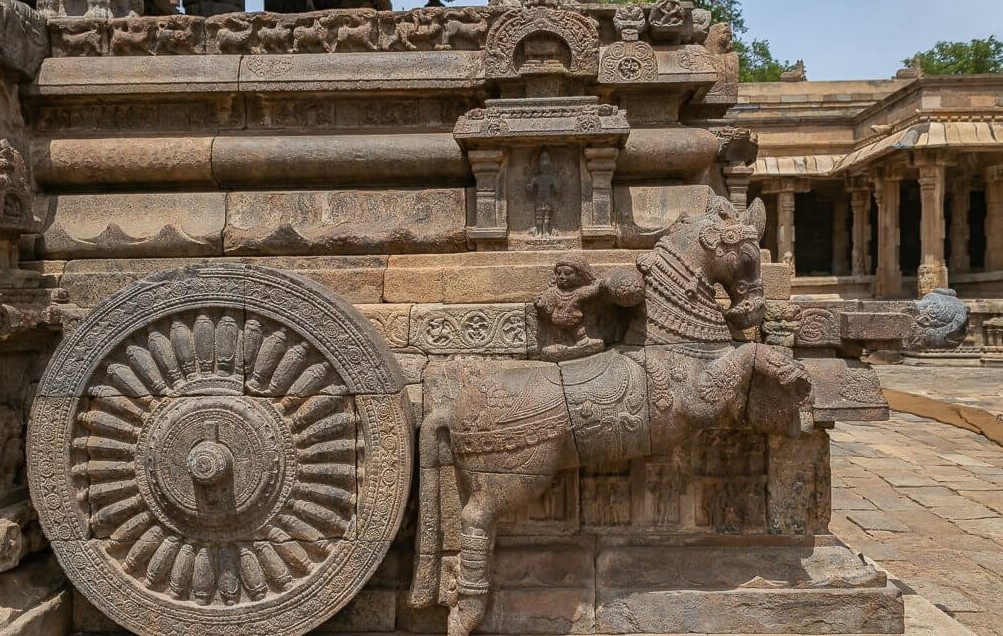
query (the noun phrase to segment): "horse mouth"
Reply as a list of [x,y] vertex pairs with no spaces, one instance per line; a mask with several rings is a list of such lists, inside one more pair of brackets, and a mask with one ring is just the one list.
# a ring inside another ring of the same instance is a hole
[[739,329],[745,329],[759,325],[762,321],[765,311],[765,304],[761,301],[750,305],[744,302],[729,309],[724,312],[725,319],[733,327]]

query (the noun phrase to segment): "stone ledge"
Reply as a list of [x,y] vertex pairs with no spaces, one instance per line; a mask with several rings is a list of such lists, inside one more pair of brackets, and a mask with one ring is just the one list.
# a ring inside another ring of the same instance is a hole
[[[390,256],[385,279],[384,300],[393,303],[452,303],[531,302],[535,296],[547,287],[553,272],[554,263],[563,251],[540,251],[536,252],[474,252],[440,255],[435,254]],[[586,252],[587,259],[599,275],[617,267],[633,267],[639,252],[631,250],[591,250]]]
[[155,273],[197,263],[247,263],[291,271],[316,281],[354,303],[379,303],[383,294],[383,280],[387,262],[387,256],[319,256],[311,257],[210,258],[202,259],[158,259],[74,260],[66,263],[60,282],[67,293],[69,302],[85,308],[93,307],[124,286]]
[[889,408],[895,411],[905,412],[924,417],[980,434],[1003,447],[1003,414],[972,406],[939,400],[915,394],[888,388],[882,388],[882,392],[889,403]]

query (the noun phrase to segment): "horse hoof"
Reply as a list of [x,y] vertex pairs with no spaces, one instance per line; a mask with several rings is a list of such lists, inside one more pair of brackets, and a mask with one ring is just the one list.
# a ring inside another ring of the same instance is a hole
[[447,636],[469,636],[471,629],[466,629],[461,618],[461,612],[458,606],[454,606],[450,609],[447,627]]
[[461,595],[456,605],[450,608],[448,623],[448,636],[468,636],[480,623],[484,616],[486,608],[486,595],[466,596]]

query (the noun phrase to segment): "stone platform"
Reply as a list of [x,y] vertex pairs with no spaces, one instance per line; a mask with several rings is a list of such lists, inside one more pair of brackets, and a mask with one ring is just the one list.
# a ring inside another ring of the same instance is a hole
[[990,367],[986,368],[940,367],[935,368],[900,365],[874,366],[881,381],[882,390],[892,409],[932,419],[978,433],[1003,446],[1003,398],[1000,394],[1000,388],[1003,384],[1003,369]]

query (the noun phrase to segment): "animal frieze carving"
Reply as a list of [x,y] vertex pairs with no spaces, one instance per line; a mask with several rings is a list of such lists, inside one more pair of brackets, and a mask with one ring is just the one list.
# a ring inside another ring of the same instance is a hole
[[[760,324],[765,308],[760,270],[760,230],[753,215],[740,216],[728,200],[717,196],[702,215],[677,220],[652,251],[639,257],[635,273],[610,278],[635,284],[600,284],[583,258],[571,256],[558,260],[554,283],[535,302],[543,326],[558,330],[561,348],[543,349],[544,358],[565,359],[559,363],[462,359],[440,362],[433,373],[452,398],[435,400],[421,427],[421,526],[417,533],[417,559],[409,603],[420,608],[440,602],[450,607],[448,636],[468,636],[484,619],[492,584],[490,575],[497,525],[509,513],[539,499],[562,469],[613,464],[654,454],[669,455],[700,431],[712,428],[759,434],[797,436],[800,432],[800,411],[812,387],[807,371],[786,350],[757,343],[734,344],[728,325],[743,329]],[[765,494],[764,453],[761,441],[737,476],[706,478],[700,523],[726,531],[761,529],[766,527],[765,496],[741,509],[726,503],[751,492]],[[458,566],[449,566],[442,556],[440,467],[452,465],[460,493]],[[625,336],[608,351],[593,353],[607,345],[588,327],[589,303],[609,295],[631,310]],[[626,484],[588,476],[582,486],[595,501],[622,497]],[[603,512],[590,504],[583,507],[587,522],[613,526],[627,523],[631,510],[620,507]],[[725,311],[715,301],[714,285],[721,285],[731,298]]]
[[268,14],[231,14],[209,18],[206,22],[208,37],[207,47],[210,52],[229,53],[294,53],[373,52],[478,49],[484,45],[492,13],[478,7],[466,7],[461,9],[426,8],[403,12],[379,12],[371,10],[336,10],[298,15]]

